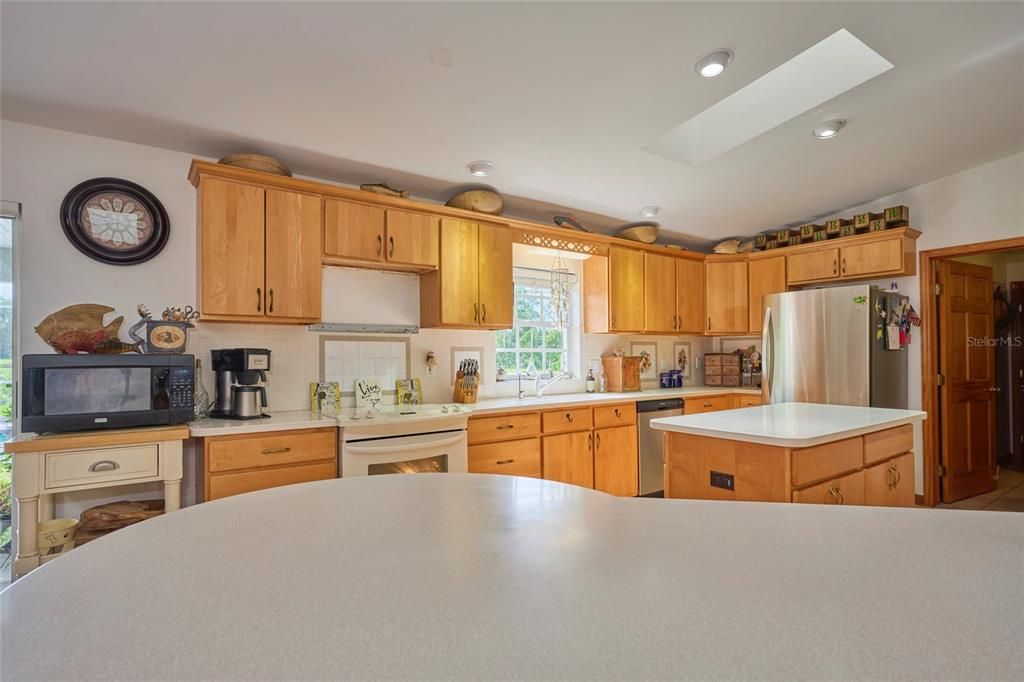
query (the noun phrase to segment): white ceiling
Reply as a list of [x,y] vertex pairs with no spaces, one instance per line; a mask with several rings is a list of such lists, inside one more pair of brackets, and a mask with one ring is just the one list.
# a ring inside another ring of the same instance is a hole
[[[641,206],[660,205],[662,228],[691,244],[748,234],[827,214],[1024,149],[1024,4],[1020,3],[457,3],[2,3],[2,117],[213,156],[243,149],[275,153],[299,173],[346,182],[385,180],[419,195],[444,200],[456,183],[467,183],[466,162],[485,158],[498,164],[488,181],[506,195],[507,213],[548,220],[557,207],[572,206],[585,221],[606,230],[617,223],[636,221]],[[643,147],[843,27],[894,65],[893,69],[694,168],[648,153]],[[717,47],[731,48],[736,58],[722,77],[706,81],[693,73],[696,58]],[[822,143],[811,136],[813,126],[836,116],[850,121],[838,138]],[[427,56],[437,46],[451,51],[451,67],[436,66]]]

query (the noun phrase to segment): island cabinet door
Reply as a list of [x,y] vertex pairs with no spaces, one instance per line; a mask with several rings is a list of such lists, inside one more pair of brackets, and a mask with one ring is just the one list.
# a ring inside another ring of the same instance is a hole
[[864,504],[870,506],[915,507],[914,477],[914,453],[907,453],[891,460],[864,469]]
[[610,494],[624,496],[636,496],[638,492],[638,447],[636,426],[622,426],[595,430],[594,435],[594,488]]
[[792,491],[792,501],[796,503],[865,505],[865,479],[863,470],[799,490]]
[[581,431],[543,437],[542,451],[543,457],[543,478],[590,488],[594,487],[593,431]]

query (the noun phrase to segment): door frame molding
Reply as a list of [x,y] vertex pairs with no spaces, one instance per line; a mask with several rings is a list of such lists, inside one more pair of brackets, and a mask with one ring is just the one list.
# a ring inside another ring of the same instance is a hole
[[931,417],[938,414],[939,401],[937,379],[939,371],[939,359],[937,351],[938,327],[935,322],[938,318],[938,302],[935,292],[937,266],[939,261],[963,256],[996,253],[1024,249],[1024,237],[1017,237],[919,251],[919,268],[922,327],[921,326],[922,346],[921,360],[922,410],[930,417],[922,423],[923,454],[924,505],[934,507],[940,502],[940,482],[938,474],[939,456],[939,421]]

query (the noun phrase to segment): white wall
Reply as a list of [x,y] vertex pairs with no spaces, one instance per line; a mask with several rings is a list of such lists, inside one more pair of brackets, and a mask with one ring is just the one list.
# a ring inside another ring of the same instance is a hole
[[[887,206],[906,205],[910,208],[911,226],[923,232],[917,243],[918,251],[1020,236],[1024,233],[1024,152],[998,160],[836,213],[843,216],[869,211],[879,212]],[[922,385],[920,336],[916,335],[908,351],[909,373],[908,382],[909,408],[920,409]],[[916,276],[897,279],[900,291],[908,295],[915,308],[921,313],[919,280]],[[923,494],[923,463],[921,428],[915,429],[916,485],[918,494]],[[888,280],[876,283],[885,286],[889,284]],[[933,323],[925,319],[922,324]]]

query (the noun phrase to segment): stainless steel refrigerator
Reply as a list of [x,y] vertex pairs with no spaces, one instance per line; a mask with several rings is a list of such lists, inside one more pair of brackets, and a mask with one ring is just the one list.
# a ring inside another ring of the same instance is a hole
[[907,408],[907,349],[888,350],[886,322],[880,315],[883,307],[905,302],[906,297],[884,292],[877,286],[860,285],[789,292],[766,296],[762,340],[762,390],[764,403],[801,402],[896,408]]

